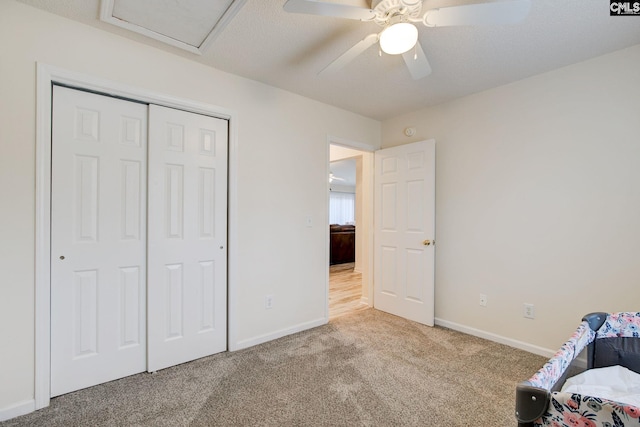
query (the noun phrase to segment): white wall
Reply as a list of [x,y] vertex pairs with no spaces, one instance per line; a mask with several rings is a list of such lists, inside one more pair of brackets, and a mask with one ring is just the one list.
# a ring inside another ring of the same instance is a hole
[[[640,311],[640,123],[639,45],[621,51],[441,105],[383,121],[383,147],[432,138],[437,141],[436,168],[436,318],[443,323],[553,350],[560,346],[577,326],[582,316],[591,311]],[[536,320],[523,319],[524,302],[535,304]],[[406,138],[401,131],[410,125],[418,129],[414,138]],[[488,295],[488,307],[479,307],[479,293]]]
[[[234,282],[238,298],[236,346],[249,345],[299,326],[323,319],[325,315],[327,252],[327,134],[379,147],[381,123],[274,88],[212,69],[171,54],[8,0],[0,3],[0,189],[0,278],[0,336],[3,344],[0,353],[0,414],[34,398],[34,262],[36,61],[85,74],[173,96],[221,106],[238,113],[238,192],[237,241],[235,247],[237,271]],[[264,310],[265,294],[274,294],[274,309]],[[305,216],[311,216],[316,226],[305,228]],[[286,194],[278,190],[286,183],[290,189]]]
[[[363,177],[364,161],[363,156],[360,156],[355,159],[356,167],[356,184],[354,191],[356,195],[355,204],[355,216],[356,224],[364,225],[365,221],[365,215],[370,218],[372,213],[371,211],[365,212],[364,209],[364,204],[363,204],[365,188],[363,185]],[[356,240],[355,244],[356,250],[355,256],[354,271],[362,273],[364,266],[364,255],[367,251],[363,251],[364,233],[356,232]]]
[[330,158],[330,161],[337,161],[345,159],[354,158],[361,156],[362,151],[338,145],[331,144],[329,148],[330,152],[329,154]]

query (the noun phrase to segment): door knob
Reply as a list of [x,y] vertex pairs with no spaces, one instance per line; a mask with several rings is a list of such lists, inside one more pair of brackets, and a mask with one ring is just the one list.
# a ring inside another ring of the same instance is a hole
[[428,246],[432,243],[431,242],[430,240],[424,240],[423,243],[423,245]]

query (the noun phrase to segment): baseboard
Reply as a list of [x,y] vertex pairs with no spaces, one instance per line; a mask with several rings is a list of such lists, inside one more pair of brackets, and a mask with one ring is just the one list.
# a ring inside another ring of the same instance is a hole
[[4,421],[23,415],[30,413],[35,411],[35,399],[30,399],[13,405],[6,408],[0,409],[0,422]]
[[239,341],[234,345],[230,345],[230,351],[235,351],[247,348],[270,341],[289,335],[323,325],[328,323],[328,319],[324,318],[320,318],[312,321],[299,324],[292,327],[283,329],[273,332],[248,339]]
[[365,305],[370,306],[369,302],[369,298],[364,296],[362,296],[360,300],[360,304],[361,304]]
[[555,350],[548,349],[499,335],[463,325],[442,319],[436,318],[434,323],[437,325],[468,334],[474,336],[503,344],[535,354],[549,358],[551,358],[556,353],[557,349]]
[[[435,318],[435,324],[444,327],[478,337],[519,349],[548,358],[552,358],[556,354],[557,350],[552,350],[502,336],[484,331],[474,328],[441,319]],[[571,362],[576,368],[587,369],[587,360],[584,351]]]

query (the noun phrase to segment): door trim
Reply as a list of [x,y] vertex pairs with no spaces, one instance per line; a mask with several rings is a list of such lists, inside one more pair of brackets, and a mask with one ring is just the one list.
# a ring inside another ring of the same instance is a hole
[[36,124],[35,247],[35,374],[34,393],[36,410],[48,406],[50,402],[50,294],[51,194],[51,167],[52,85],[56,83],[77,88],[182,110],[228,120],[229,124],[228,179],[228,275],[227,346],[230,351],[237,350],[237,311],[235,282],[237,275],[237,165],[238,154],[237,127],[238,114],[234,111],[221,107],[196,101],[174,97],[150,90],[142,89],[37,62],[36,100]]

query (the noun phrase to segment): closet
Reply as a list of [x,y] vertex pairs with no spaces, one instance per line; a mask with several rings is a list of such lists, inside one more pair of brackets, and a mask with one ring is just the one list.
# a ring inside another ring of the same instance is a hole
[[51,189],[51,397],[144,371],[153,371],[226,350],[227,336],[227,176],[228,122],[222,119],[64,87],[53,86]]

